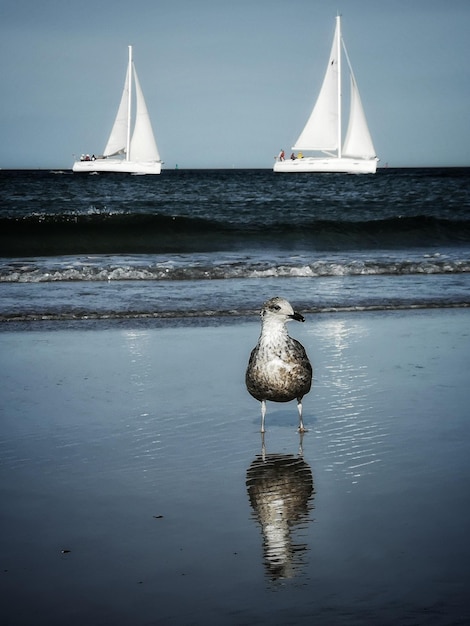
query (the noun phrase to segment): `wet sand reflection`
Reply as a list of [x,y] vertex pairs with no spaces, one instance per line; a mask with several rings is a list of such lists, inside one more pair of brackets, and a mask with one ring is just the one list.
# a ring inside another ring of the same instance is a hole
[[302,447],[297,455],[276,453],[266,453],[263,440],[262,453],[255,458],[247,470],[246,483],[249,498],[255,518],[261,526],[263,541],[264,560],[267,576],[272,580],[292,578],[300,573],[308,547],[301,539],[305,533],[295,534],[308,526],[308,514],[313,507],[313,500],[315,493],[313,477],[310,466],[302,457]]

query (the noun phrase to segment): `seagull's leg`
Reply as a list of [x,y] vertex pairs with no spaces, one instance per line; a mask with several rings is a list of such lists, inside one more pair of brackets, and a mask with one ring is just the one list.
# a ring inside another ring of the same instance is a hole
[[261,433],[264,433],[265,431],[265,424],[266,406],[266,402],[267,401],[263,400],[261,402]]
[[265,461],[266,451],[265,440],[265,436],[264,432],[262,433],[261,434],[261,442],[262,440],[261,452],[262,460]]
[[304,431],[299,431],[299,457],[302,458],[303,456],[303,443]]
[[299,420],[299,426],[298,431],[302,433],[306,431],[305,430],[303,423],[302,416],[302,398],[298,398],[297,400],[298,404]]

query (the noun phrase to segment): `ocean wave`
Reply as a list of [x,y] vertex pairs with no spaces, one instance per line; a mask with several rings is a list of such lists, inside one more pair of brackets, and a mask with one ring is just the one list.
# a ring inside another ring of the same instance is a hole
[[271,222],[269,216],[244,222],[243,214],[228,221],[194,217],[92,211],[88,213],[32,214],[17,218],[0,218],[0,251],[4,257],[75,254],[176,253],[239,249],[243,247],[262,248],[333,250],[420,247],[434,245],[457,245],[470,242],[470,220],[454,220],[427,216],[401,217],[363,221],[345,220],[277,221]]
[[107,263],[97,259],[80,262],[75,260],[70,264],[65,261],[48,264],[47,259],[35,262],[8,262],[0,266],[0,283],[33,283],[87,281],[171,281],[220,280],[250,278],[298,277],[303,278],[353,276],[405,275],[424,274],[434,275],[445,274],[461,274],[470,272],[470,259],[449,259],[436,254],[418,259],[396,259],[332,260],[328,261],[318,260],[308,263],[284,262],[276,263],[235,259],[231,262],[216,262],[166,261],[159,263]]
[[[50,322],[117,321],[144,321],[149,320],[180,323],[194,325],[198,320],[202,320],[204,324],[221,320],[225,323],[231,319],[237,320],[241,318],[252,319],[258,316],[260,310],[254,309],[233,309],[183,310],[170,310],[150,312],[146,311],[100,311],[86,310],[42,312],[0,313],[0,323]],[[452,302],[430,299],[422,302],[389,301],[351,305],[347,304],[331,306],[326,305],[314,307],[303,308],[303,314],[350,313],[413,310],[470,308],[470,302],[465,300]],[[9,329],[7,327],[2,327],[0,331]]]

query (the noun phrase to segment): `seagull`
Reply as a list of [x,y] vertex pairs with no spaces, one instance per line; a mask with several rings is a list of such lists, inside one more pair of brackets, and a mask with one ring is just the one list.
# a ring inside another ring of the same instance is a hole
[[287,402],[297,398],[299,418],[299,432],[305,431],[302,419],[302,397],[310,391],[312,379],[312,367],[305,350],[301,343],[289,336],[285,322],[292,320],[304,322],[304,317],[299,313],[294,311],[290,303],[282,297],[274,297],[264,304],[261,311],[262,327],[260,336],[257,344],[251,353],[246,373],[246,385],[249,393],[256,399],[261,402],[261,433],[265,432],[266,401]]

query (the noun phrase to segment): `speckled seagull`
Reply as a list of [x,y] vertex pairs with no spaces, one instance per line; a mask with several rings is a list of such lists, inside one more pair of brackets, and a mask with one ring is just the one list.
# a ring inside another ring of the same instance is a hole
[[246,385],[249,392],[253,397],[261,402],[261,433],[265,432],[266,401],[285,402],[297,399],[299,416],[299,432],[305,432],[302,419],[302,397],[310,391],[312,378],[312,367],[305,350],[301,343],[289,336],[286,325],[287,321],[294,320],[304,322],[304,316],[294,311],[290,303],[286,299],[275,297],[266,302],[261,310],[262,328],[258,343],[251,353],[246,373]]

